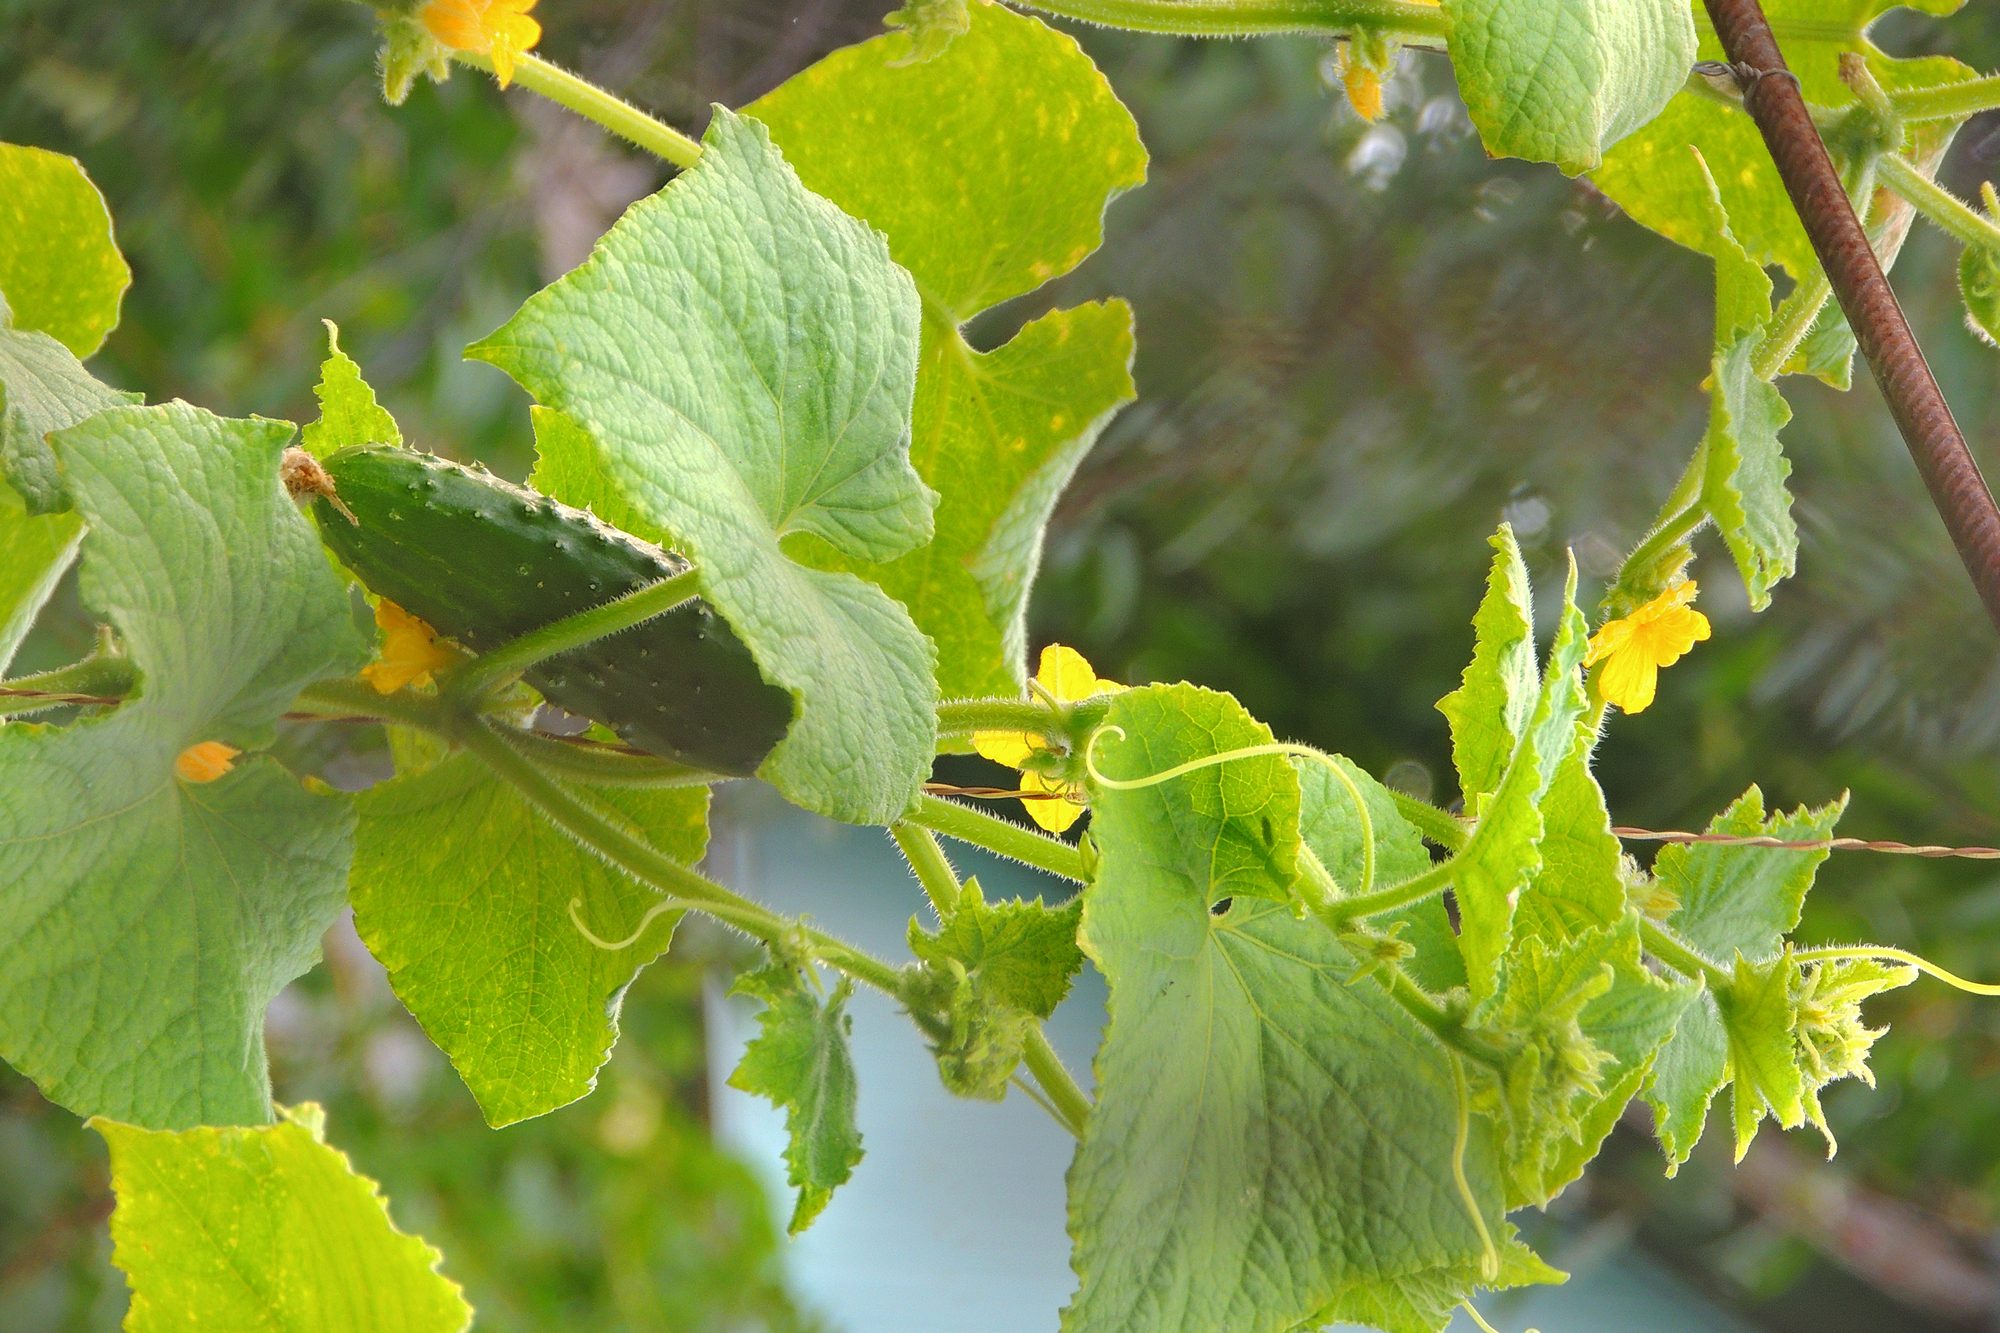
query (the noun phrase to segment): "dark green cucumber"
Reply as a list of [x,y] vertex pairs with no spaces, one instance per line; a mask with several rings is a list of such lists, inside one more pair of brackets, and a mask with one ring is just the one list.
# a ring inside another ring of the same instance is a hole
[[[354,517],[351,523],[323,497],[315,501],[323,539],[366,586],[478,652],[688,569],[685,561],[578,510],[474,468],[397,446],[365,445],[341,450],[322,461],[340,502]],[[694,601],[609,638],[551,657],[524,676],[552,703],[607,725],[634,746],[711,771],[749,775],[783,736],[794,715],[790,694],[766,682],[746,647],[708,606]]]

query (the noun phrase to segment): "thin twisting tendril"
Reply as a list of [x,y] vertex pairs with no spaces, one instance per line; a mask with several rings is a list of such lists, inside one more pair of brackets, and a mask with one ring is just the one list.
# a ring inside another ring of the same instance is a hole
[[1455,1187],[1475,1227],[1482,1247],[1481,1270],[1483,1276],[1490,1281],[1499,1275],[1500,1261],[1498,1252],[1464,1170],[1464,1158],[1469,1139],[1470,1096],[1460,1056],[1454,1050],[1446,1055],[1453,1075],[1456,1117],[1454,1142],[1451,1163]]
[[620,951],[636,943],[657,918],[668,912],[688,909],[697,905],[678,899],[666,899],[649,908],[630,935],[619,941],[608,941],[594,933],[581,917],[582,898],[572,898],[568,905],[569,915],[576,930],[593,946],[606,951]]
[[1909,951],[1885,946],[1833,946],[1814,948],[1795,952],[1792,957],[1800,963],[1849,958],[1883,959],[1906,964],[1955,988],[1971,994],[1985,996],[2000,996],[2000,985],[1970,981]]
[[1352,800],[1361,832],[1362,864],[1357,894],[1365,894],[1373,887],[1375,860],[1373,821],[1364,795],[1349,774],[1326,753],[1302,744],[1276,742],[1234,749],[1194,759],[1144,777],[1123,780],[1110,778],[1096,765],[1097,743],[1112,732],[1122,739],[1127,735],[1123,728],[1111,723],[1093,732],[1084,754],[1085,770],[1098,785],[1113,790],[1135,790],[1155,786],[1199,770],[1240,759],[1271,756],[1306,758],[1323,764],[1345,788]]

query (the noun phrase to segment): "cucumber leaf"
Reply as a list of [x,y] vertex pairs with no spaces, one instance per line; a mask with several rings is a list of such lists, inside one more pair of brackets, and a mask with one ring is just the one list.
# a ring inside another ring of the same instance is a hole
[[1466,811],[1476,815],[1482,798],[1496,790],[1534,707],[1540,684],[1535,653],[1530,579],[1510,525],[1503,523],[1489,542],[1495,550],[1485,593],[1474,616],[1475,648],[1459,688],[1441,699],[1437,706],[1450,725],[1453,758]]
[[[577,844],[475,758],[461,753],[433,767],[372,788],[360,797],[351,891],[357,932],[386,970],[398,997],[448,1055],[495,1128],[546,1113],[589,1093],[617,1035],[617,1012],[624,991],[641,968],[667,949],[679,913],[657,917],[627,949],[601,950],[575,927],[573,913],[599,936],[620,941],[642,921],[659,896]],[[700,860],[706,846],[708,790],[606,789],[587,793],[593,805],[629,819],[657,848],[688,865]]]
[[1683,86],[1696,48],[1695,26],[1686,0],[1442,0],[1451,22],[1450,52],[1462,98],[1489,154],[1556,163],[1571,175],[1598,165],[1606,149],[1652,120]]
[[15,329],[47,333],[80,359],[95,353],[118,322],[122,298],[131,281],[131,271],[114,241],[111,217],[102,196],[76,159],[34,147],[0,143],[0,235],[8,239],[0,249],[0,289],[12,311]]
[[[1712,960],[1725,963],[1738,953],[1755,963],[1778,957],[1784,939],[1799,923],[1803,901],[1829,851],[1768,848],[1722,844],[1689,844],[1664,847],[1654,862],[1657,881],[1680,904],[1667,921],[1680,937]],[[1774,813],[1766,818],[1761,790],[1754,785],[1709,825],[1708,832],[1727,835],[1774,838],[1788,843],[1828,840],[1846,804],[1846,796],[1816,809],[1802,806],[1788,814]]]
[[1622,873],[1623,849],[1613,834],[1603,792],[1588,767],[1592,736],[1581,731],[1567,759],[1559,766],[1541,803],[1543,834],[1538,848],[1541,865],[1518,900],[1515,915],[1516,940],[1540,939],[1554,945],[1592,930],[1615,925],[1625,917],[1627,898]]
[[98,1117],[91,1122],[109,1146],[116,1205],[110,1222],[114,1261],[124,1272],[133,1295],[124,1328],[130,1333],[161,1333],[198,1323],[222,1328],[283,1328],[289,1333],[353,1333],[357,1330],[400,1330],[404,1333],[455,1333],[470,1326],[472,1313],[458,1285],[438,1272],[441,1256],[433,1246],[395,1227],[376,1182],[355,1172],[345,1154],[324,1144],[324,1113],[316,1104],[284,1109],[278,1123],[252,1128],[194,1128],[179,1132],[155,1131]]
[[[1611,150],[1591,180],[1640,223],[1689,248],[1708,251],[1710,182],[1686,148],[1694,144],[1711,172],[1737,237],[1756,264],[1780,263],[1796,281],[1818,272],[1817,260],[1755,124],[1743,110],[1698,89],[1679,92],[1659,116]],[[1959,8],[1963,0],[1765,0],[1763,8],[1809,103],[1820,107],[1844,109],[1857,101],[1838,74],[1839,57],[1849,52],[1861,55],[1879,82],[1890,91],[1951,83],[1974,77],[1976,71],[1946,56],[1891,58],[1870,40],[1869,29],[1884,14],[1899,7],[1946,15]],[[1947,120],[1912,125],[1905,151],[1915,160],[1928,160],[1948,143],[1958,124]],[[1699,24],[1699,60],[1727,59],[1705,18]]]
[[759,123],[717,108],[699,164],[626,212],[584,264],[530,299],[509,323],[467,351],[500,367],[577,429],[538,432],[543,452],[535,482],[550,493],[692,559],[703,595],[748,647],[767,677],[798,700],[798,717],[759,771],[798,805],[853,823],[889,823],[909,806],[928,770],[935,743],[934,650],[903,608],[878,588],[850,574],[811,568],[793,558],[806,535],[854,560],[887,561],[930,540],[934,497],[909,464],[908,447],[920,314],[916,290],[878,235],[803,187]]
[[[1085,893],[1083,944],[1110,984],[1110,1025],[1096,1061],[1097,1101],[1070,1172],[1070,1226],[1080,1287],[1063,1320],[1070,1333],[1171,1328],[1289,1330],[1318,1315],[1405,1306],[1436,1296],[1440,1281],[1459,1299],[1475,1281],[1484,1247],[1453,1177],[1457,1097],[1445,1049],[1374,980],[1355,981],[1358,963],[1319,922],[1295,918],[1286,900],[1300,845],[1298,776],[1282,758],[1242,758],[1138,790],[1092,790],[1099,873]],[[1265,742],[1270,734],[1227,696],[1183,685],[1135,689],[1115,697],[1105,720],[1125,733],[1097,745],[1098,766],[1112,778],[1135,779],[1202,756]],[[1463,1165],[1487,1229],[1503,1237],[1491,1128],[1472,1120]],[[1353,1208],[1361,1197],[1396,1201],[1393,1209]]]
[[935,541],[887,563],[831,557],[827,565],[861,573],[903,602],[938,646],[940,689],[947,697],[1018,693],[1025,681],[1025,609],[1055,500],[1112,415],[1133,397],[1131,312],[1121,301],[1088,305],[1041,316],[997,349],[976,351],[960,332],[968,319],[1073,269],[1101,243],[1106,204],[1143,180],[1147,158],[1134,122],[1090,59],[1067,34],[985,0],[959,4],[967,28],[938,54],[910,65],[910,36],[894,33],[835,52],[744,110],[765,122],[806,185],[886,233],[892,256],[914,276],[925,310],[911,449],[912,463],[939,496]]
[[403,437],[393,417],[380,405],[371,386],[363,378],[360,366],[340,348],[338,326],[331,320],[323,320],[327,333],[328,349],[314,393],[321,409],[319,418],[302,428],[301,445],[316,457],[322,458],[344,447],[372,443],[402,445]]
[[83,600],[117,625],[144,680],[140,695],[111,714],[64,727],[0,727],[0,1000],[0,1054],[62,1106],[158,1128],[268,1122],[271,1099],[261,1037],[265,1007],[278,990],[316,961],[319,938],[344,905],[353,816],[348,799],[309,791],[270,758],[246,758],[221,780],[199,785],[176,779],[175,760],[187,746],[213,739],[254,750],[304,683],[358,667],[367,654],[316,538],[278,482],[279,457],[292,428],[270,420],[229,421],[177,404],[109,409],[53,437],[70,492],[88,527],[80,581]]
[[786,1111],[788,1180],[799,1192],[787,1230],[794,1236],[810,1225],[862,1158],[862,1140],[856,1121],[857,1084],[848,1038],[851,1021],[845,1009],[853,984],[844,977],[824,1003],[807,985],[800,969],[780,960],[739,976],[731,992],[764,1000],[759,1031],[728,1080],[731,1087],[765,1097]]

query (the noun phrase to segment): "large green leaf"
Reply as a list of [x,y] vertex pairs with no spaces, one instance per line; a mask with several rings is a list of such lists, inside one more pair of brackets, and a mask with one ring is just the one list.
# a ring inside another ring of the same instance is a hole
[[131,282],[131,271],[115,244],[109,212],[101,195],[76,159],[37,148],[0,143],[0,274],[0,289],[12,311],[15,328],[48,333],[80,359],[94,354],[117,323],[123,294]]
[[939,495],[936,541],[888,563],[833,560],[880,584],[904,603],[938,647],[940,689],[950,696],[1015,693],[1024,679],[1024,612],[1055,499],[1113,412],[1133,396],[1131,315],[1121,301],[1043,315],[998,349],[975,352],[959,331],[965,320],[1071,270],[1099,245],[1107,201],[1142,182],[1147,158],[1131,116],[1072,37],[985,0],[974,0],[965,32],[925,63],[905,63],[910,39],[897,33],[837,51],[745,109],[765,122],[806,185],[885,232],[892,254],[915,278],[926,311],[913,426],[912,462]]
[[1710,1104],[1728,1076],[1729,1040],[1713,994],[1704,989],[1683,1012],[1671,1038],[1655,1060],[1651,1079],[1643,1094],[1655,1112],[1655,1131],[1667,1160],[1667,1174],[1672,1177],[1686,1160],[1702,1134]]
[[250,758],[221,780],[200,786],[176,779],[175,758],[190,744],[215,739],[253,749],[303,684],[365,660],[342,590],[278,479],[279,456],[292,428],[276,421],[229,421],[179,404],[112,408],[53,437],[71,495],[88,526],[81,576],[83,600],[117,624],[144,679],[141,695],[109,716],[59,728],[0,728],[0,1053],[63,1106],[155,1127],[265,1122],[271,1114],[261,1026],[270,997],[314,962],[319,938],[344,903],[353,816],[347,799],[308,791],[271,759]]
[[[361,797],[351,891],[357,931],[386,969],[397,995],[452,1061],[495,1127],[545,1113],[588,1094],[617,1034],[616,1016],[623,991],[640,969],[668,947],[677,914],[656,919],[631,946],[601,950],[575,928],[573,912],[597,935],[622,941],[659,897],[575,842],[475,758],[461,754],[439,765],[373,788]],[[707,788],[592,791],[593,803],[622,815],[657,848],[691,865],[706,847]]]
[[1496,790],[1535,705],[1539,684],[1533,629],[1532,593],[1529,577],[1510,525],[1504,523],[1489,541],[1496,551],[1489,574],[1487,588],[1474,617],[1475,647],[1459,688],[1441,699],[1437,706],[1450,725],[1453,760],[1467,813],[1477,813],[1481,799]]
[[1775,386],[1755,372],[1754,360],[1770,315],[1771,280],[1734,237],[1720,195],[1711,188],[1708,250],[1716,262],[1716,318],[1709,390],[1712,402],[1706,436],[1706,473],[1701,496],[1738,565],[1753,611],[1767,607],[1770,587],[1795,572],[1798,535],[1785,482],[1791,471],[1777,435],[1792,413]]
[[1493,991],[1498,963],[1512,939],[1515,906],[1543,862],[1539,846],[1547,829],[1541,807],[1559,768],[1585,739],[1576,727],[1586,702],[1579,668],[1587,643],[1587,628],[1574,600],[1576,572],[1571,564],[1557,630],[1531,718],[1518,737],[1498,787],[1479,813],[1479,822],[1465,848],[1457,855],[1453,880],[1460,913],[1459,943],[1472,996],[1481,1000]]
[[[1640,223],[1689,248],[1708,251],[1710,184],[1687,146],[1696,146],[1713,175],[1737,238],[1757,264],[1779,263],[1797,280],[1817,272],[1817,260],[1756,126],[1740,108],[1699,90],[1681,92],[1656,119],[1609,152],[1591,178]],[[1973,76],[1974,71],[1947,56],[1891,59],[1869,41],[1868,30],[1881,14],[1902,6],[1939,14],[1955,11],[1963,0],[1766,0],[1763,7],[1808,101],[1828,108],[1854,105],[1856,98],[1838,76],[1841,54],[1861,53],[1879,82],[1891,90],[1949,83]],[[1913,127],[1908,151],[1922,159],[1936,153],[1956,129],[1954,122],[1934,122]],[[1726,59],[1705,18],[1699,25],[1701,60]]]
[[310,1104],[285,1110],[276,1124],[252,1128],[194,1128],[179,1132],[155,1131],[101,1118],[91,1121],[110,1148],[112,1184],[117,1200],[111,1223],[114,1257],[133,1291],[125,1333],[157,1333],[195,1328],[281,1330],[285,1333],[454,1333],[469,1326],[472,1315],[458,1285],[436,1271],[442,1256],[420,1238],[395,1228],[376,1182],[355,1172],[344,1154],[324,1144],[324,1112]]
[[[1783,940],[1799,923],[1803,900],[1828,852],[1825,848],[1801,851],[1722,844],[1691,844],[1665,847],[1656,859],[1654,870],[1658,883],[1679,901],[1669,923],[1685,941],[1717,962],[1727,963],[1737,952],[1756,963],[1777,957]],[[1847,802],[1845,796],[1817,809],[1805,807],[1766,818],[1761,790],[1754,785],[1710,824],[1708,832],[1724,835],[1773,838],[1784,842],[1813,842],[1828,839]]]
[[[1452,1176],[1457,1119],[1454,1075],[1444,1048],[1373,980],[1356,981],[1357,962],[1319,922],[1297,919],[1284,900],[1299,850],[1299,780],[1282,758],[1236,759],[1140,790],[1093,789],[1093,830],[1101,860],[1084,905],[1084,945],[1110,984],[1110,1025],[1096,1061],[1097,1102],[1070,1172],[1070,1226],[1080,1287],[1063,1320],[1072,1333],[1169,1329],[1292,1330],[1311,1318],[1429,1301],[1441,1281],[1462,1297],[1476,1279],[1484,1246]],[[1183,685],[1134,690],[1116,697],[1106,719],[1125,733],[1097,747],[1100,768],[1115,779],[1136,779],[1209,754],[1265,742],[1269,733],[1228,697]],[[1475,1119],[1464,1143],[1464,1168],[1487,1230],[1503,1238],[1490,1130]]]
[[1450,52],[1461,95],[1489,153],[1555,163],[1571,174],[1597,166],[1606,149],[1650,121],[1682,87],[1696,48],[1695,26],[1685,0],[1442,0],[1451,21]]
[[627,212],[586,263],[529,300],[509,323],[468,350],[504,369],[576,428],[542,432],[537,483],[553,494],[684,552],[694,561],[703,597],[731,624],[769,678],[798,698],[798,718],[759,771],[797,803],[839,819],[886,824],[908,807],[928,769],[935,742],[934,650],[900,605],[856,576],[810,568],[792,557],[807,534],[853,560],[891,560],[930,539],[932,496],[908,462],[908,441],[920,315],[917,293],[878,235],[804,188],[758,123],[718,108],[699,164]]

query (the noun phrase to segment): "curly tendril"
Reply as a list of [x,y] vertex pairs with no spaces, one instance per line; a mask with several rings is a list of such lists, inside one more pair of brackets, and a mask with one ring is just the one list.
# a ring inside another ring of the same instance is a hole
[[1228,750],[1192,760],[1140,778],[1112,779],[1097,766],[1097,747],[1100,740],[1113,732],[1122,740],[1127,733],[1117,724],[1108,724],[1093,732],[1083,754],[1086,773],[1100,786],[1112,790],[1136,790],[1155,786],[1203,769],[1245,758],[1273,756],[1306,758],[1324,765],[1347,791],[1355,809],[1361,833],[1362,865],[1356,894],[1365,894],[1373,887],[1375,864],[1375,839],[1372,820],[1365,796],[1349,774],[1326,753],[1303,744],[1276,742]]

